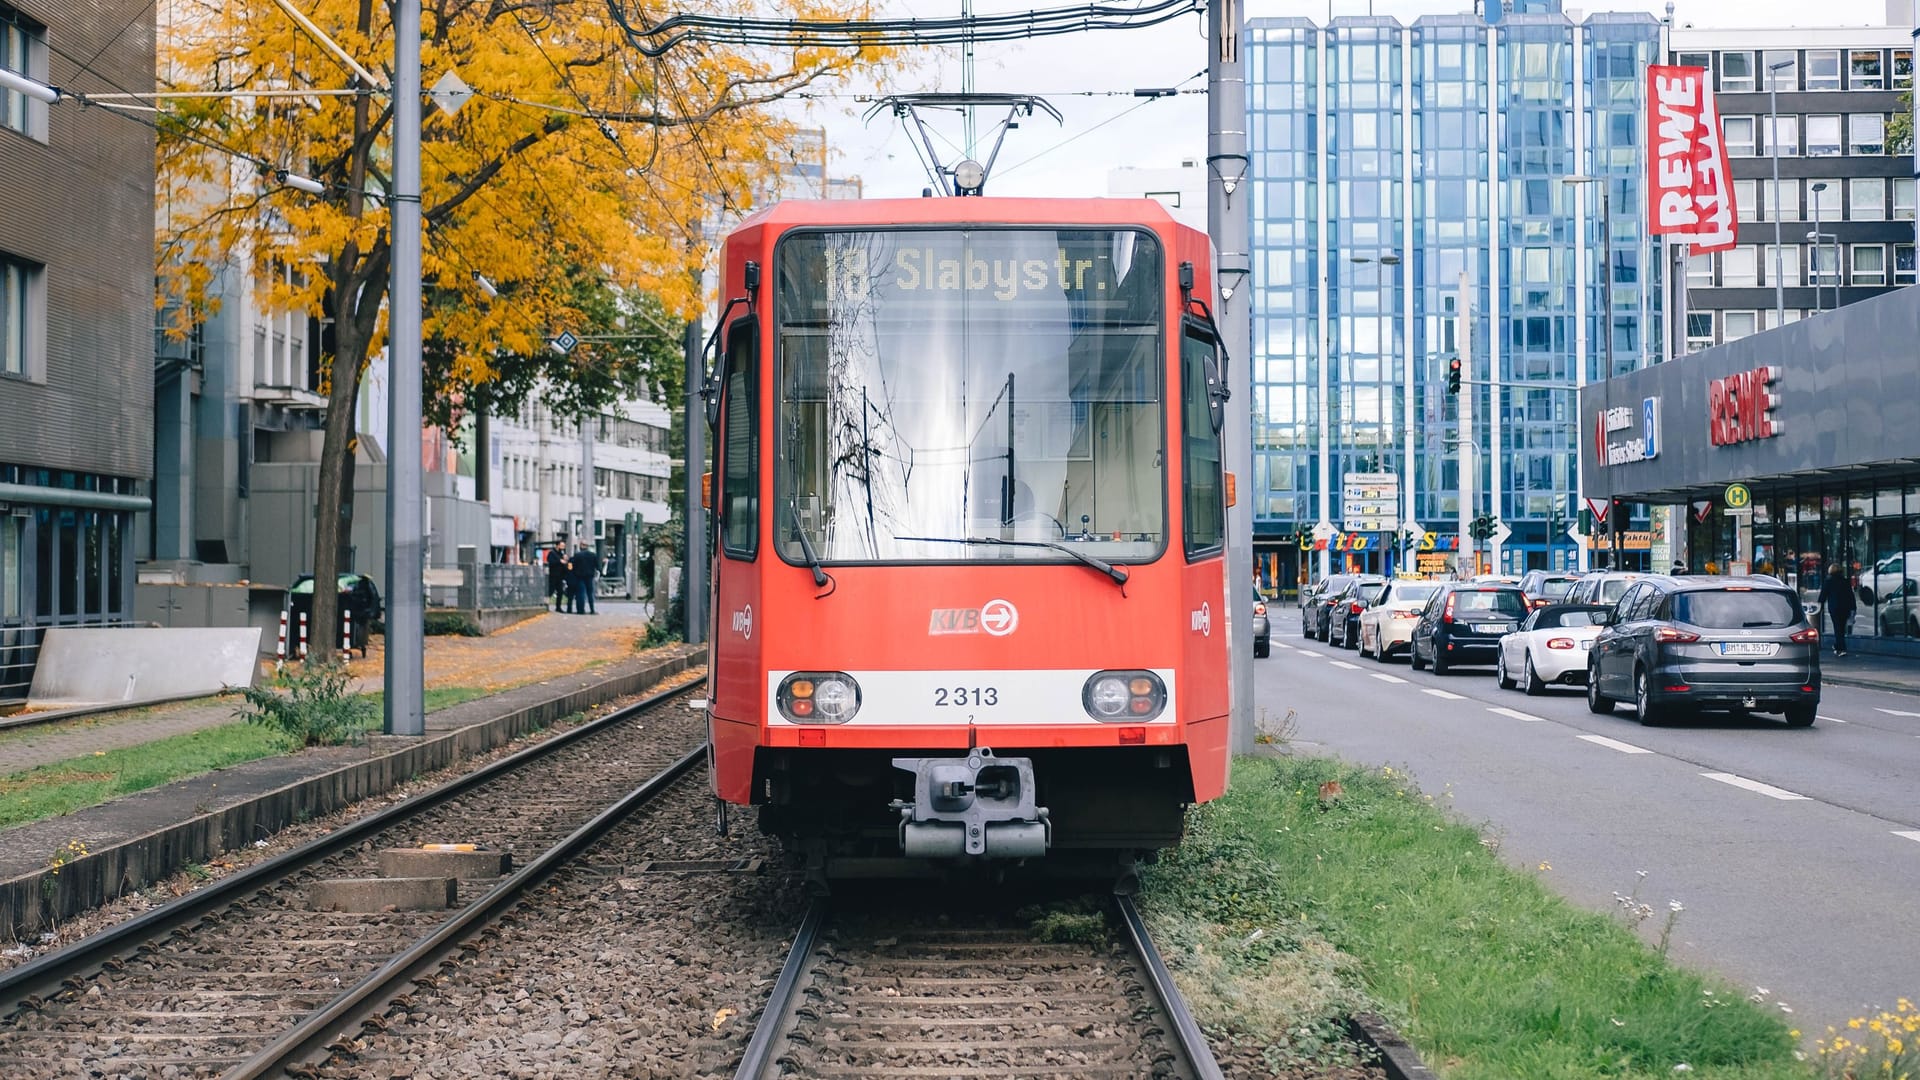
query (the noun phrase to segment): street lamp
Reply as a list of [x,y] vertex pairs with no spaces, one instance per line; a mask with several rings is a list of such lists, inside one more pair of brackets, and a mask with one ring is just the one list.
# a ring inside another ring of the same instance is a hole
[[[1563,177],[1563,183],[1572,186],[1598,184],[1601,193],[1603,242],[1602,247],[1602,265],[1605,276],[1602,329],[1605,370],[1602,374],[1604,411],[1611,411],[1611,378],[1614,366],[1613,348],[1614,274],[1612,266],[1612,243],[1610,209],[1610,182],[1603,178],[1589,175]],[[1609,569],[1618,569],[1620,564],[1621,528],[1613,498],[1613,477],[1603,456],[1606,451],[1604,434],[1596,443],[1596,460],[1607,476],[1608,502],[1608,516],[1614,520],[1609,530],[1612,553]]]
[[1779,198],[1779,173],[1777,87],[1776,74],[1795,65],[1796,60],[1788,59],[1767,66],[1767,78],[1770,101],[1768,140],[1768,150],[1772,165],[1772,187],[1775,206],[1771,208],[1774,221],[1775,242],[1774,249],[1774,272],[1776,299],[1776,327],[1784,325],[1784,297],[1783,260]]
[[[1816,313],[1823,310],[1822,299],[1822,275],[1820,266],[1821,238],[1834,236],[1820,231],[1820,193],[1828,188],[1827,182],[1817,182],[1811,185],[1810,190],[1815,229],[1806,236],[1810,243],[1811,267],[1815,289]],[[1838,307],[1838,285],[1836,280],[1835,300]],[[1836,236],[1836,270],[1838,261]]]

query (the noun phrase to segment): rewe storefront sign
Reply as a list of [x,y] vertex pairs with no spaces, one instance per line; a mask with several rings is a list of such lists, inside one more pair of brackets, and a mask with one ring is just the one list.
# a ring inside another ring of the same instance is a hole
[[1711,445],[1724,446],[1775,437],[1781,433],[1782,425],[1773,413],[1779,401],[1772,389],[1779,376],[1779,368],[1767,365],[1709,381],[1708,385],[1709,433]]

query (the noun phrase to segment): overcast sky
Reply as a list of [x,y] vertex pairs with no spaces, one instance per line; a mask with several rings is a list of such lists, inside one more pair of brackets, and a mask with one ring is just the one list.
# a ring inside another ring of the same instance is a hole
[[[1109,170],[1122,166],[1162,167],[1205,155],[1206,113],[1203,93],[1153,99],[1133,98],[1134,88],[1179,86],[1188,90],[1205,90],[1203,23],[1199,16],[1187,16],[1149,29],[1085,33],[1027,42],[981,44],[975,48],[975,88],[980,91],[1040,94],[1065,115],[1064,126],[1037,115],[1008,135],[987,190],[989,194],[1062,196],[1105,195]],[[828,167],[835,174],[861,176],[866,197],[914,197],[930,182],[913,149],[911,126],[887,113],[866,124],[860,119],[868,105],[851,100],[851,94],[871,88],[843,86],[826,98],[799,105],[808,124],[826,128],[835,156]],[[1813,6],[1802,0],[1679,0],[1676,21],[1700,27],[1885,25],[1886,0],[1830,0]],[[958,91],[961,87],[958,49],[921,49],[888,87],[889,92]],[[1332,15],[1365,15],[1370,9],[1365,0],[1310,1],[1246,0],[1249,19],[1302,14],[1322,24]],[[1407,21],[1420,15],[1471,10],[1471,0],[1379,0],[1370,10]],[[885,7],[890,17],[957,17],[960,0],[892,0]],[[959,116],[935,113],[935,144],[949,165],[963,136]],[[1064,0],[974,0],[977,14],[1059,7]],[[1004,110],[980,109],[975,120],[983,161]],[[1663,17],[1665,0],[1567,5],[1579,10],[1644,10]]]

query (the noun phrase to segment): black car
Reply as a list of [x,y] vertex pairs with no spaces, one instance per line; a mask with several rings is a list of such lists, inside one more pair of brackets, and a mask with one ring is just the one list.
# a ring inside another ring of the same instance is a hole
[[1518,587],[1474,582],[1451,582],[1443,584],[1430,598],[1412,632],[1409,657],[1413,670],[1424,670],[1429,663],[1437,676],[1458,664],[1493,664],[1498,660],[1500,638],[1513,631],[1529,612],[1529,605]]
[[1329,607],[1326,641],[1348,649],[1356,649],[1359,641],[1358,621],[1360,613],[1379,599],[1386,589],[1389,580],[1382,576],[1368,574],[1355,577]]
[[1302,602],[1303,636],[1324,641],[1328,639],[1328,614],[1335,599],[1356,576],[1348,574],[1334,574],[1323,579]]
[[1632,702],[1641,724],[1657,724],[1678,710],[1704,708],[1782,713],[1790,727],[1808,727],[1814,722],[1820,694],[1819,631],[1808,619],[1795,592],[1774,579],[1762,577],[1649,576],[1635,583],[1615,604],[1589,654],[1588,705],[1595,714],[1611,712],[1616,701]]

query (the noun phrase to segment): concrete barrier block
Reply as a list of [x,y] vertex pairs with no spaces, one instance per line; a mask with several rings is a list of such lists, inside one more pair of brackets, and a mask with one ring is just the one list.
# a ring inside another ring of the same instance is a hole
[[310,904],[313,910],[372,913],[393,910],[443,910],[454,906],[457,898],[457,881],[452,878],[393,878],[337,879],[315,882],[310,889]]
[[495,850],[437,850],[417,848],[384,849],[379,852],[380,874],[393,878],[454,878],[460,880],[489,879],[504,875],[511,870],[511,855]]

